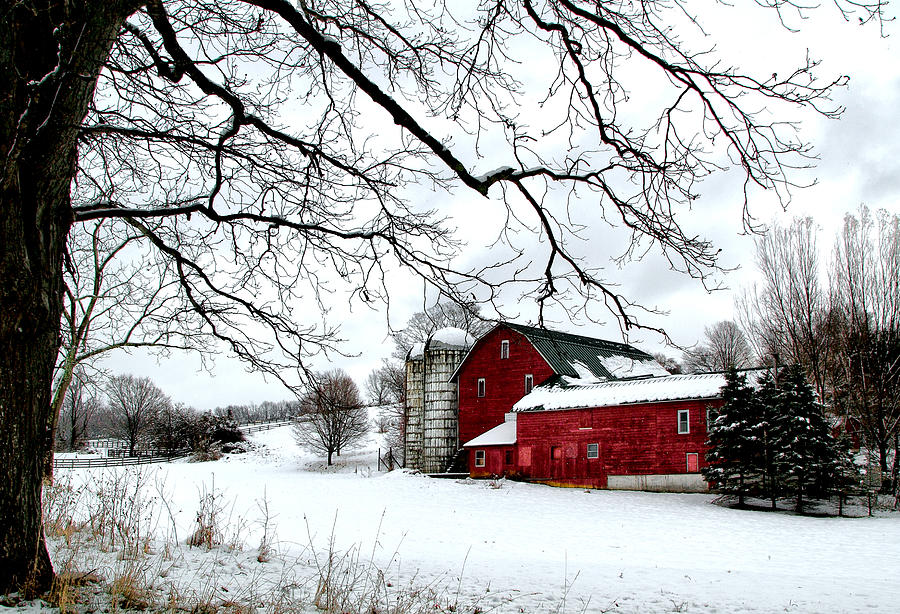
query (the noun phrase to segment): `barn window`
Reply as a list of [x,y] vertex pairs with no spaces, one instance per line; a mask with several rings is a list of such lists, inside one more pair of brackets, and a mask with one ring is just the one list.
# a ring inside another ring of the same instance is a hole
[[513,451],[511,450],[506,450],[505,453],[505,464],[508,465],[512,465],[513,463]]
[[689,410],[679,410],[677,415],[678,417],[678,434],[687,434],[690,432],[689,421]]
[[706,424],[708,430],[715,420],[715,415],[712,408],[708,407],[706,410]]
[[475,450],[475,467],[485,467],[485,450]]
[[551,446],[550,451],[550,455],[552,460],[559,460],[563,458],[563,452],[562,447],[558,446]]
[[533,388],[533,375],[527,373],[524,377],[524,389],[526,395],[531,392]]
[[699,471],[699,457],[698,453],[687,453],[686,456],[687,473],[695,473]]
[[477,397],[485,397],[486,389],[486,385],[485,378],[479,378],[477,381]]
[[587,459],[594,459],[599,458],[599,443],[588,443],[587,446]]
[[501,343],[501,354],[500,359],[509,359],[509,341],[504,339]]

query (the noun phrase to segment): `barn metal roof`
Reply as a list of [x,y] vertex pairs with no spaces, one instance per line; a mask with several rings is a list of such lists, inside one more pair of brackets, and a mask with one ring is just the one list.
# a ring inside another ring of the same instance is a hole
[[[556,374],[577,377],[584,376],[578,369],[579,364],[587,368],[594,377],[615,380],[618,376],[609,370],[602,359],[628,358],[637,362],[655,361],[651,355],[627,344],[615,342],[513,323],[504,323],[507,327],[524,335],[549,364]],[[661,375],[663,370],[660,365],[657,375]]]
[[522,412],[616,406],[648,402],[660,402],[678,400],[720,398],[721,389],[725,384],[725,374],[700,374],[696,375],[674,375],[636,380],[623,380],[583,385],[576,382],[568,382],[563,378],[536,388],[514,405],[513,412]]
[[[501,322],[481,337],[486,336],[498,328],[504,327],[522,334],[547,362],[556,374],[576,378],[587,378],[605,381],[638,376],[657,376],[668,375],[664,368],[649,354],[627,344],[604,340],[514,323]],[[477,341],[466,357],[460,363],[450,378],[451,381],[456,378],[468,358],[478,345]]]

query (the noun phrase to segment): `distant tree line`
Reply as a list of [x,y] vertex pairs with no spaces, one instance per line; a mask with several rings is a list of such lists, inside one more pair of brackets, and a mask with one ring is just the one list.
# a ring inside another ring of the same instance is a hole
[[128,455],[135,455],[140,449],[152,448],[164,454],[187,449],[200,456],[215,456],[219,450],[244,440],[239,424],[292,419],[301,411],[300,400],[231,405],[205,412],[174,402],[149,378],[130,375],[103,376],[98,374],[88,376],[85,369],[79,366],[74,370],[60,409],[55,448],[59,451],[74,451],[84,447],[88,439],[113,438],[125,441]]

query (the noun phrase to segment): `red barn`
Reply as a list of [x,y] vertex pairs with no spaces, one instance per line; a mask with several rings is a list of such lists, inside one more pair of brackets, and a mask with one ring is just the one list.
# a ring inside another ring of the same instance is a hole
[[720,390],[725,378],[720,374],[675,375],[603,382],[594,380],[559,377],[538,388],[515,404],[505,423],[466,443],[471,476],[514,475],[533,481],[558,485],[647,490],[700,491],[708,489],[699,472],[704,465],[708,410],[721,405]]
[[504,417],[520,399],[533,389],[555,376],[606,381],[624,377],[669,375],[649,354],[629,345],[510,323],[501,323],[478,340],[457,368],[453,376],[458,385],[458,422],[459,442],[466,443],[505,421]]
[[419,353],[411,352],[407,362],[408,421],[405,449],[408,467],[427,472],[467,470],[472,477],[510,475],[537,482],[581,487],[687,491],[708,489],[700,474],[705,462],[708,410],[721,405],[720,391],[726,380],[723,374],[670,375],[649,354],[625,344],[503,322],[472,344],[469,340],[453,345],[453,357],[445,357],[444,330],[434,334]]

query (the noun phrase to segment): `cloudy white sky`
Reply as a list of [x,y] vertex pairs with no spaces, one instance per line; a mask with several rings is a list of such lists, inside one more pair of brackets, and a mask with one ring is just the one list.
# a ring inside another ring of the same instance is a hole
[[[814,144],[819,157],[817,167],[794,176],[800,183],[816,181],[815,186],[795,191],[786,213],[767,195],[755,194],[750,210],[760,223],[787,222],[794,216],[813,216],[821,228],[820,247],[828,253],[844,214],[863,204],[900,213],[900,54],[897,49],[898,23],[885,23],[883,37],[876,26],[844,22],[828,2],[807,20],[789,19],[798,32],[785,31],[771,12],[727,8],[704,2],[704,25],[726,61],[764,76],[802,61],[807,48],[811,56],[822,60],[819,75],[850,75],[849,85],[838,92],[835,101],[847,108],[839,122],[808,114],[802,126],[802,137]],[[610,262],[605,263],[609,276],[621,284],[620,291],[634,301],[667,312],[647,322],[665,328],[676,345],[689,346],[701,337],[705,326],[733,317],[733,294],[754,281],[753,238],[741,233],[741,176],[731,171],[708,179],[700,189],[701,197],[684,223],[722,248],[721,265],[737,269],[720,279],[728,288],[708,294],[699,282],[668,270],[663,261],[653,255],[620,271]],[[204,410],[221,405],[287,398],[287,393],[278,383],[247,372],[239,361],[224,355],[215,359],[212,374],[201,371],[199,360],[191,356],[172,356],[160,361],[140,353],[111,355],[105,363],[113,371],[146,374],[176,400]],[[368,372],[392,354],[388,323],[397,329],[424,304],[421,285],[398,277],[390,312],[339,303],[333,308],[341,324],[347,358],[335,356],[316,362],[315,368],[343,367],[361,384]],[[421,192],[420,197],[433,200],[433,206],[455,212],[477,211],[480,216],[489,210],[479,197],[457,190],[452,194]],[[559,321],[557,329],[621,340],[619,326],[608,315],[596,310],[605,322]],[[487,223],[467,227],[461,222],[459,237],[469,242],[463,257],[473,261],[491,257],[488,245],[493,235],[477,231]],[[680,357],[680,349],[666,346],[660,335],[637,333],[627,339],[642,348]],[[594,228],[588,241],[602,255],[612,244],[603,228]],[[537,313],[531,304],[514,304],[506,305],[524,324]],[[633,96],[652,97],[654,92],[634,91]],[[897,15],[896,7],[889,7],[889,15]]]

